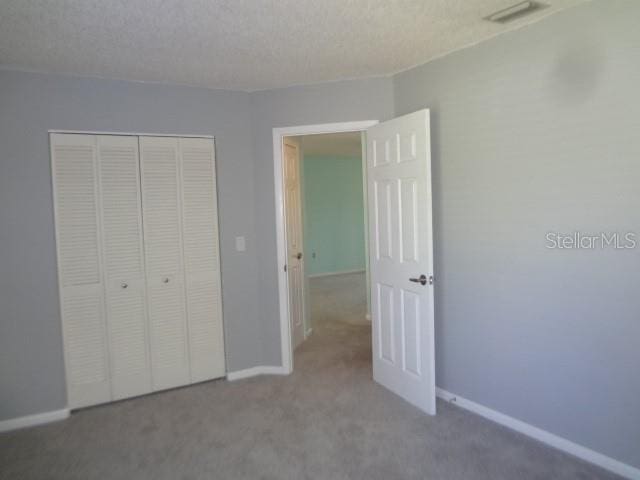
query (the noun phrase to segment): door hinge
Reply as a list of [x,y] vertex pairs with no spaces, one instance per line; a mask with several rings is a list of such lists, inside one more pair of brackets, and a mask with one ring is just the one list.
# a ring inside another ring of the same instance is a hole
[[287,272],[287,266],[285,263],[284,268],[284,272]]

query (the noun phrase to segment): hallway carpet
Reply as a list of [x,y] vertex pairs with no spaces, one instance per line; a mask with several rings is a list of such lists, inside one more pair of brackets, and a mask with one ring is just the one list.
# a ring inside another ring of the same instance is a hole
[[611,474],[449,404],[438,402],[438,416],[426,416],[371,380],[370,324],[363,321],[362,278],[312,279],[313,335],[295,352],[295,373],[287,377],[265,376],[232,382],[214,381],[75,412],[67,421],[0,435],[0,478],[15,480],[40,479],[151,479],[155,480],[236,479],[356,479],[371,480],[422,479],[444,480],[615,479]]

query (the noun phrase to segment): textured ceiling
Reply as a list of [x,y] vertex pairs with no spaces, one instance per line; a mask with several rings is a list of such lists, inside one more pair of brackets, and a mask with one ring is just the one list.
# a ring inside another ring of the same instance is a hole
[[304,155],[346,156],[347,157],[359,157],[361,154],[361,132],[346,132],[342,133],[307,135],[298,137]]
[[0,0],[0,65],[13,68],[134,80],[183,84],[248,91],[353,78],[389,75],[528,23],[586,0],[545,0],[551,7],[507,25],[500,25],[481,20],[485,16],[519,1],[515,0]]

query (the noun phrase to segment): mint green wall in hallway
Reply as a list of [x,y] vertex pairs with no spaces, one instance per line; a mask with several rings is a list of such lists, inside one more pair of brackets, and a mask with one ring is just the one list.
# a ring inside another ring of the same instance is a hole
[[303,186],[304,238],[306,257],[305,266],[307,275],[365,269],[364,234],[364,216],[361,157],[348,157],[305,155],[303,159]]

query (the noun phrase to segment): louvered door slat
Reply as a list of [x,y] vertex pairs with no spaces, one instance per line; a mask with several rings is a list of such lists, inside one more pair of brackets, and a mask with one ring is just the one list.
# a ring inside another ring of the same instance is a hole
[[189,383],[190,375],[186,318],[181,235],[178,138],[140,137],[140,155],[142,184],[144,243],[146,262],[152,373],[154,390],[169,388]]
[[138,138],[131,136],[105,136],[97,136],[100,182],[104,261],[106,276],[106,289],[107,321],[109,336],[112,391],[114,400],[151,392],[151,372],[148,347],[147,318],[145,300],[145,280],[142,239],[139,167],[138,162]]
[[182,203],[187,312],[189,335],[191,370],[191,378],[193,382],[221,377],[225,375],[225,363],[220,282],[218,228],[214,154],[213,141],[208,139],[180,138],[180,145],[182,168],[182,187],[183,199]]
[[66,369],[68,400],[71,409],[109,401],[111,397],[106,329],[105,325],[103,287],[100,254],[100,228],[98,220],[97,171],[96,162],[96,137],[89,135],[52,134],[50,138],[53,179],[60,295]]

